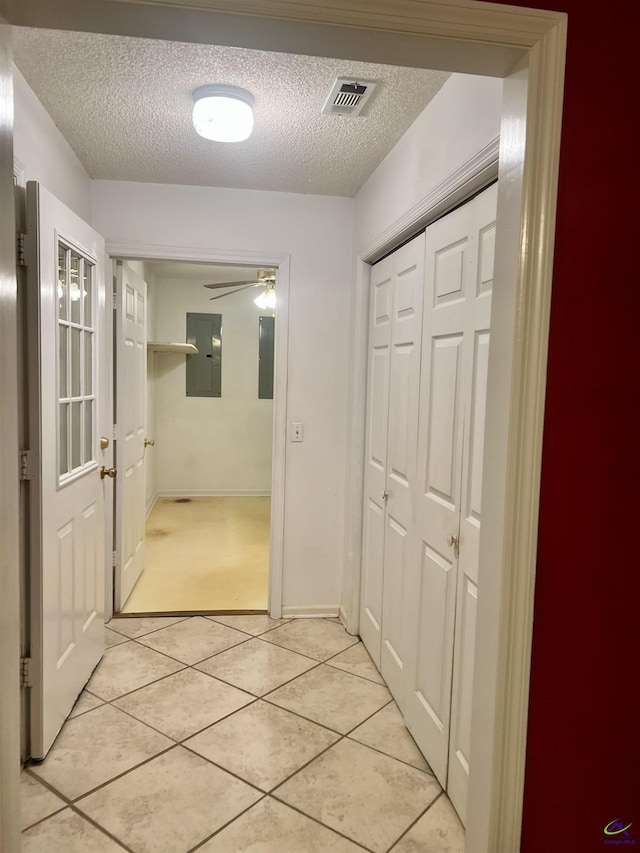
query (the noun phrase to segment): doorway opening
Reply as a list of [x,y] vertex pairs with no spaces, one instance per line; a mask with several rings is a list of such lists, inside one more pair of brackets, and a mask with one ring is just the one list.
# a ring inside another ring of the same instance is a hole
[[[528,383],[531,384],[532,384],[532,382]],[[536,126],[537,126],[537,125],[536,124]],[[546,172],[545,173],[546,175]]]
[[275,392],[274,388],[277,268],[155,259],[144,261],[114,259],[114,426],[115,449],[113,610],[119,615],[204,613],[266,613],[268,607]]

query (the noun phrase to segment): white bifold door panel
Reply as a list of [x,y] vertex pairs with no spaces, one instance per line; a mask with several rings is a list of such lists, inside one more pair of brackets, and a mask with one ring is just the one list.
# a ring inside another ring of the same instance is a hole
[[116,313],[114,322],[116,330],[116,465],[117,469],[116,490],[116,552],[114,582],[114,613],[122,610],[144,568],[145,496],[145,408],[147,372],[146,331],[146,282],[125,263],[116,261]]
[[104,595],[106,560],[105,527],[105,497],[111,498],[111,481],[100,479],[99,427],[105,419],[102,403],[106,387],[104,242],[98,234],[37,183],[27,183],[27,232],[25,251],[27,270],[27,346],[29,446],[25,475],[29,480],[30,576],[30,649],[31,665],[30,756],[43,759],[104,651]]
[[480,502],[497,190],[495,186],[428,227],[424,233],[372,267],[364,500],[361,636],[404,714],[407,725],[464,822],[466,810],[481,510]]
[[387,441],[389,410],[389,389],[391,338],[391,320],[393,308],[393,287],[392,261],[390,257],[375,265],[371,271],[370,294],[370,309],[365,456],[360,624],[360,634],[376,666],[380,668],[383,582],[384,539],[386,510],[385,499],[387,484]]
[[412,526],[412,477],[415,470],[415,453],[418,411],[418,396],[424,267],[424,233],[373,267],[371,280],[369,362],[363,546],[363,578],[361,612],[361,635],[399,704],[403,705],[406,636],[402,610],[405,571],[410,554],[408,534]]
[[459,551],[457,577],[453,675],[449,745],[448,794],[463,822],[466,818],[471,726],[472,692],[474,671],[481,509],[482,471],[489,343],[494,260],[497,189],[495,185],[473,200],[474,221],[472,234],[475,241],[475,265],[469,309],[466,313],[464,362],[465,392],[464,401],[465,419],[462,459],[462,483],[460,501]]
[[387,438],[387,459],[386,512],[384,538],[382,619],[380,670],[401,709],[404,705],[407,626],[403,611],[408,565],[411,556],[412,508],[412,493],[416,468],[416,449],[418,414],[418,396],[416,392],[419,385],[424,267],[424,233],[393,253],[394,279],[391,333],[389,396]]
[[440,782],[446,790],[464,823],[466,810],[478,573],[481,480],[495,226],[496,186],[427,228],[422,361],[418,441],[415,542],[406,612],[412,630],[405,711],[406,723]]

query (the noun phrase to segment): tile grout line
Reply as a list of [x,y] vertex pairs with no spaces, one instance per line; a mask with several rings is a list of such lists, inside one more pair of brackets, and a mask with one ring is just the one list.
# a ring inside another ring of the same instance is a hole
[[302,676],[321,666],[322,662],[316,661],[314,666],[312,666],[297,675],[293,676],[275,687],[268,690],[264,693],[259,695],[253,694],[245,688],[239,687],[231,682],[224,679],[219,676],[215,676],[196,668],[201,665],[199,664],[193,667],[197,671],[209,676],[215,680],[219,680],[226,685],[230,686],[248,693],[258,699],[263,699],[271,693],[291,683]]
[[213,832],[212,834],[206,837],[188,850],[187,853],[193,853],[199,849],[217,835],[265,799],[269,796],[263,793],[265,792],[259,792],[264,795],[254,803],[249,806],[233,818]]
[[[121,699],[127,697],[140,690],[144,689],[167,679],[184,671],[189,668],[188,665],[183,665],[182,669],[160,676],[149,682],[141,685],[140,686],[108,699],[98,696],[97,697],[105,704],[113,705],[112,703]],[[79,716],[98,710],[101,706],[97,708],[90,709]]]
[[434,799],[410,824],[390,846],[385,853],[392,853],[393,849],[415,826],[444,794],[444,791],[441,789]]
[[179,745],[173,741],[170,745],[130,768],[119,773],[107,780],[73,798],[65,794],[51,783],[43,779],[35,773],[32,773],[39,781],[46,782],[46,786],[54,793],[70,805],[77,805],[77,803],[113,782],[118,780],[131,772],[152,761],[156,758],[167,753]]
[[136,851],[96,822],[93,818],[81,811],[72,803],[70,807],[71,810],[115,842],[123,849],[131,853],[136,853]]
[[[406,766],[426,775],[432,777],[437,781],[435,775],[432,770],[427,771],[420,768],[403,759],[385,752],[378,748],[362,742],[351,736],[355,729],[345,736],[351,741],[360,744],[361,746],[365,746],[381,755],[391,758],[400,762]],[[356,729],[360,727],[357,725]]]
[[[200,660],[195,661],[192,663],[186,663],[173,656],[147,645],[141,641],[145,639],[142,637],[131,641],[149,650],[162,655],[185,666],[193,666],[196,664],[201,663],[224,652],[242,645],[255,638],[250,635],[245,635],[244,639],[238,641],[238,642],[219,650],[209,657],[206,657]],[[229,629],[234,631],[237,629]],[[173,626],[166,626],[169,628]],[[239,633],[245,633],[243,632],[238,632]]]
[[370,853],[376,853],[361,842],[357,841],[351,837],[346,835],[335,828],[331,827],[312,815],[310,815],[303,811],[298,807],[290,803],[283,800],[272,792],[268,795],[277,802],[295,811],[304,817],[327,829],[355,845]]
[[[116,630],[118,629],[110,626],[113,621],[123,617],[116,616],[103,626],[113,631],[119,635],[124,637],[128,640],[134,640],[157,632],[171,626],[172,625],[164,625],[158,628],[155,628],[148,632],[138,635],[138,637],[133,637]],[[193,617],[190,616],[186,616],[182,618],[166,616],[168,617],[130,617],[131,619],[136,618],[171,618],[177,620],[170,624],[178,624]],[[123,621],[129,621],[129,618],[124,617]]]
[[[338,731],[340,730],[333,729],[329,726],[305,716],[298,711],[279,705],[274,701],[270,700],[269,696],[281,688],[274,688],[276,689],[260,698],[272,705],[295,715],[299,717],[329,730],[338,734],[342,737],[346,737],[357,728],[366,722],[377,713],[394,700],[391,698],[361,721],[359,722],[345,733]],[[303,673],[295,678],[299,678],[307,674]],[[311,672],[318,667],[315,667],[307,671]],[[289,684],[297,679],[292,679]]]
[[30,767],[26,767],[23,772],[26,772],[30,777],[35,779],[52,793],[62,800],[64,805],[51,814],[21,830],[21,834],[44,822],[68,809],[72,811],[97,828],[125,849],[131,853],[136,853],[106,830],[90,817],[82,812],[75,806],[75,802],[62,792],[57,789],[50,783],[31,771]]
[[[141,692],[147,688],[185,672],[187,670],[192,670],[200,675],[210,678],[214,681],[218,681],[226,687],[230,687],[254,699],[261,698],[256,696],[248,691],[226,682],[211,675],[195,668],[195,666],[185,665],[182,669],[164,676],[162,676],[155,680],[108,700],[102,700],[107,704],[112,705],[119,710],[124,710],[113,704],[136,693]],[[96,708],[83,713],[89,713],[94,710],[99,710]],[[131,713],[130,716],[136,716]]]

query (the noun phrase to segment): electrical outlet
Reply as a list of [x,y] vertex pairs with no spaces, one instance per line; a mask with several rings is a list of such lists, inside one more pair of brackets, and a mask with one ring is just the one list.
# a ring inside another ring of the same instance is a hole
[[303,442],[304,438],[304,433],[303,424],[298,422],[292,422],[291,427],[291,442]]

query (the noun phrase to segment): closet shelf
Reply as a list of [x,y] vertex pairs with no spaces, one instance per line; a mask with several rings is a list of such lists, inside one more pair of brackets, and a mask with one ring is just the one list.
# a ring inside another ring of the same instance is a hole
[[169,352],[198,355],[198,350],[195,345],[187,343],[171,342],[147,342],[147,348],[149,351],[162,352]]

